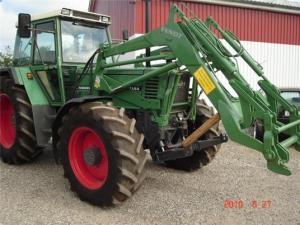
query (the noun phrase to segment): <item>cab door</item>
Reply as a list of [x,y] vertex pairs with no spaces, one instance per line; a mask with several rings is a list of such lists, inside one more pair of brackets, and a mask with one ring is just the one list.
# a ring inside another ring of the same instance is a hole
[[57,60],[61,58],[58,56],[58,46],[57,39],[56,24],[54,18],[53,20],[49,20],[35,23],[33,33],[34,37],[33,58],[31,69],[35,77],[39,82],[51,105],[62,105],[65,101],[63,85],[63,81],[61,79],[61,63]]

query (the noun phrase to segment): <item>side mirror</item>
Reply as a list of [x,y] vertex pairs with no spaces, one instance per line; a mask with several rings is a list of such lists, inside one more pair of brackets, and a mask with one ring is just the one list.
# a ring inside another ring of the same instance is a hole
[[127,29],[122,31],[123,40],[128,41],[129,39],[128,34],[128,30]]
[[31,15],[29,14],[20,13],[18,16],[18,32],[20,37],[23,38],[29,38],[31,35],[30,25],[31,23]]

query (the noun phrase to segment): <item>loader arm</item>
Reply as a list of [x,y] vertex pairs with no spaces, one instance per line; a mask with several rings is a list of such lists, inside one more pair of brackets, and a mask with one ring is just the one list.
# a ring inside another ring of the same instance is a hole
[[[264,75],[262,67],[257,63],[243,47],[239,41],[231,32],[221,29],[213,19],[209,18],[204,22],[197,18],[187,18],[183,12],[174,4],[171,8],[167,24],[149,33],[121,44],[110,46],[102,46],[98,59],[95,74],[100,74],[101,83],[106,91],[112,95],[126,89],[131,85],[137,84],[167,71],[184,67],[189,71],[218,111],[229,138],[234,141],[262,153],[267,161],[267,167],[274,172],[285,175],[291,175],[290,171],[284,164],[289,161],[288,146],[295,145],[296,150],[300,151],[300,117],[296,108],[280,96],[279,91]],[[160,59],[170,62],[156,70],[124,83],[116,84],[113,88],[108,84],[102,72],[106,68],[128,64],[140,63]],[[156,46],[160,46],[168,50],[163,53],[127,61],[107,63],[106,58],[138,50]],[[260,78],[259,85],[265,93],[265,97],[258,92],[253,90],[243,77],[238,68],[233,58],[240,56],[254,71]],[[264,127],[264,134],[262,142],[246,133],[245,129],[251,127],[256,120],[261,121]],[[221,71],[227,79],[229,83],[239,98],[233,98],[219,81],[216,71]],[[291,114],[289,124],[283,125],[277,119],[277,113],[280,105]],[[217,37],[213,31],[217,31],[236,52],[233,56]],[[279,143],[278,136],[281,132],[288,134],[289,138]]]

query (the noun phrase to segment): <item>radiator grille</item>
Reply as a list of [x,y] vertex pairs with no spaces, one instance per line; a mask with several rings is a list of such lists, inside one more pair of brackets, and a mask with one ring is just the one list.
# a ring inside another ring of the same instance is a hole
[[189,89],[190,77],[188,73],[184,73],[183,75],[182,73],[180,80],[178,84],[178,87],[174,102],[178,103],[179,102],[184,102],[188,101]]
[[147,79],[145,86],[145,98],[152,99],[156,99],[157,97],[158,92],[159,78],[153,78],[148,80]]

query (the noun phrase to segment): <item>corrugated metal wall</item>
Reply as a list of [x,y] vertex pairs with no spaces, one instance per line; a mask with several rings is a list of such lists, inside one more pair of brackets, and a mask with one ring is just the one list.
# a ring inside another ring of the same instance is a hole
[[[300,15],[282,13],[232,7],[191,2],[186,2],[187,6],[198,16],[203,20],[208,16],[214,17],[217,22],[233,31],[242,41],[246,48],[263,67],[266,75],[273,83],[279,87],[300,87]],[[140,0],[132,1],[124,0],[118,1],[96,0],[93,11],[108,14],[112,16],[113,28],[113,36],[116,38],[121,38],[121,30],[128,28],[131,35],[145,32],[145,0]],[[169,13],[170,5],[174,3],[180,4],[178,0],[152,0],[151,14],[152,20],[151,28],[154,29],[165,23]],[[240,70],[252,87],[258,90],[257,81],[257,77],[245,63],[240,62]],[[186,13],[186,10],[182,10]]]
[[[275,43],[279,43],[300,45],[300,15],[297,15],[259,10],[225,6],[192,2],[185,2],[186,6],[192,10],[199,18],[204,19],[209,16],[211,16],[221,25],[228,28],[239,36],[240,40],[253,41]],[[175,2],[179,7],[182,1],[176,0],[151,0],[151,28],[154,29],[166,23],[170,7]],[[143,0],[136,0],[136,22],[135,33],[144,33],[145,29],[144,13],[145,1]],[[184,13],[189,14],[186,9],[182,7]]]
[[113,40],[114,39],[121,39],[122,37],[122,30],[126,30],[126,28],[131,35],[135,33],[135,20],[136,22],[135,15],[135,2],[131,0],[91,0],[90,7],[89,11],[105,14],[111,16],[111,18],[112,24],[110,28]]
[[[222,26],[228,28],[238,35],[241,40],[263,42],[300,45],[300,15],[298,15],[245,8],[233,7],[195,2],[184,1],[184,4],[194,12],[199,18],[204,19],[210,15]],[[145,0],[91,0],[90,11],[107,14],[112,17],[112,37],[118,39],[122,37],[122,30],[128,29],[130,35],[137,33],[145,33]],[[180,6],[182,1],[178,0],[151,0],[151,28],[154,29],[166,23],[169,12],[170,6],[175,3]],[[189,15],[186,9],[181,6],[186,14]]]

